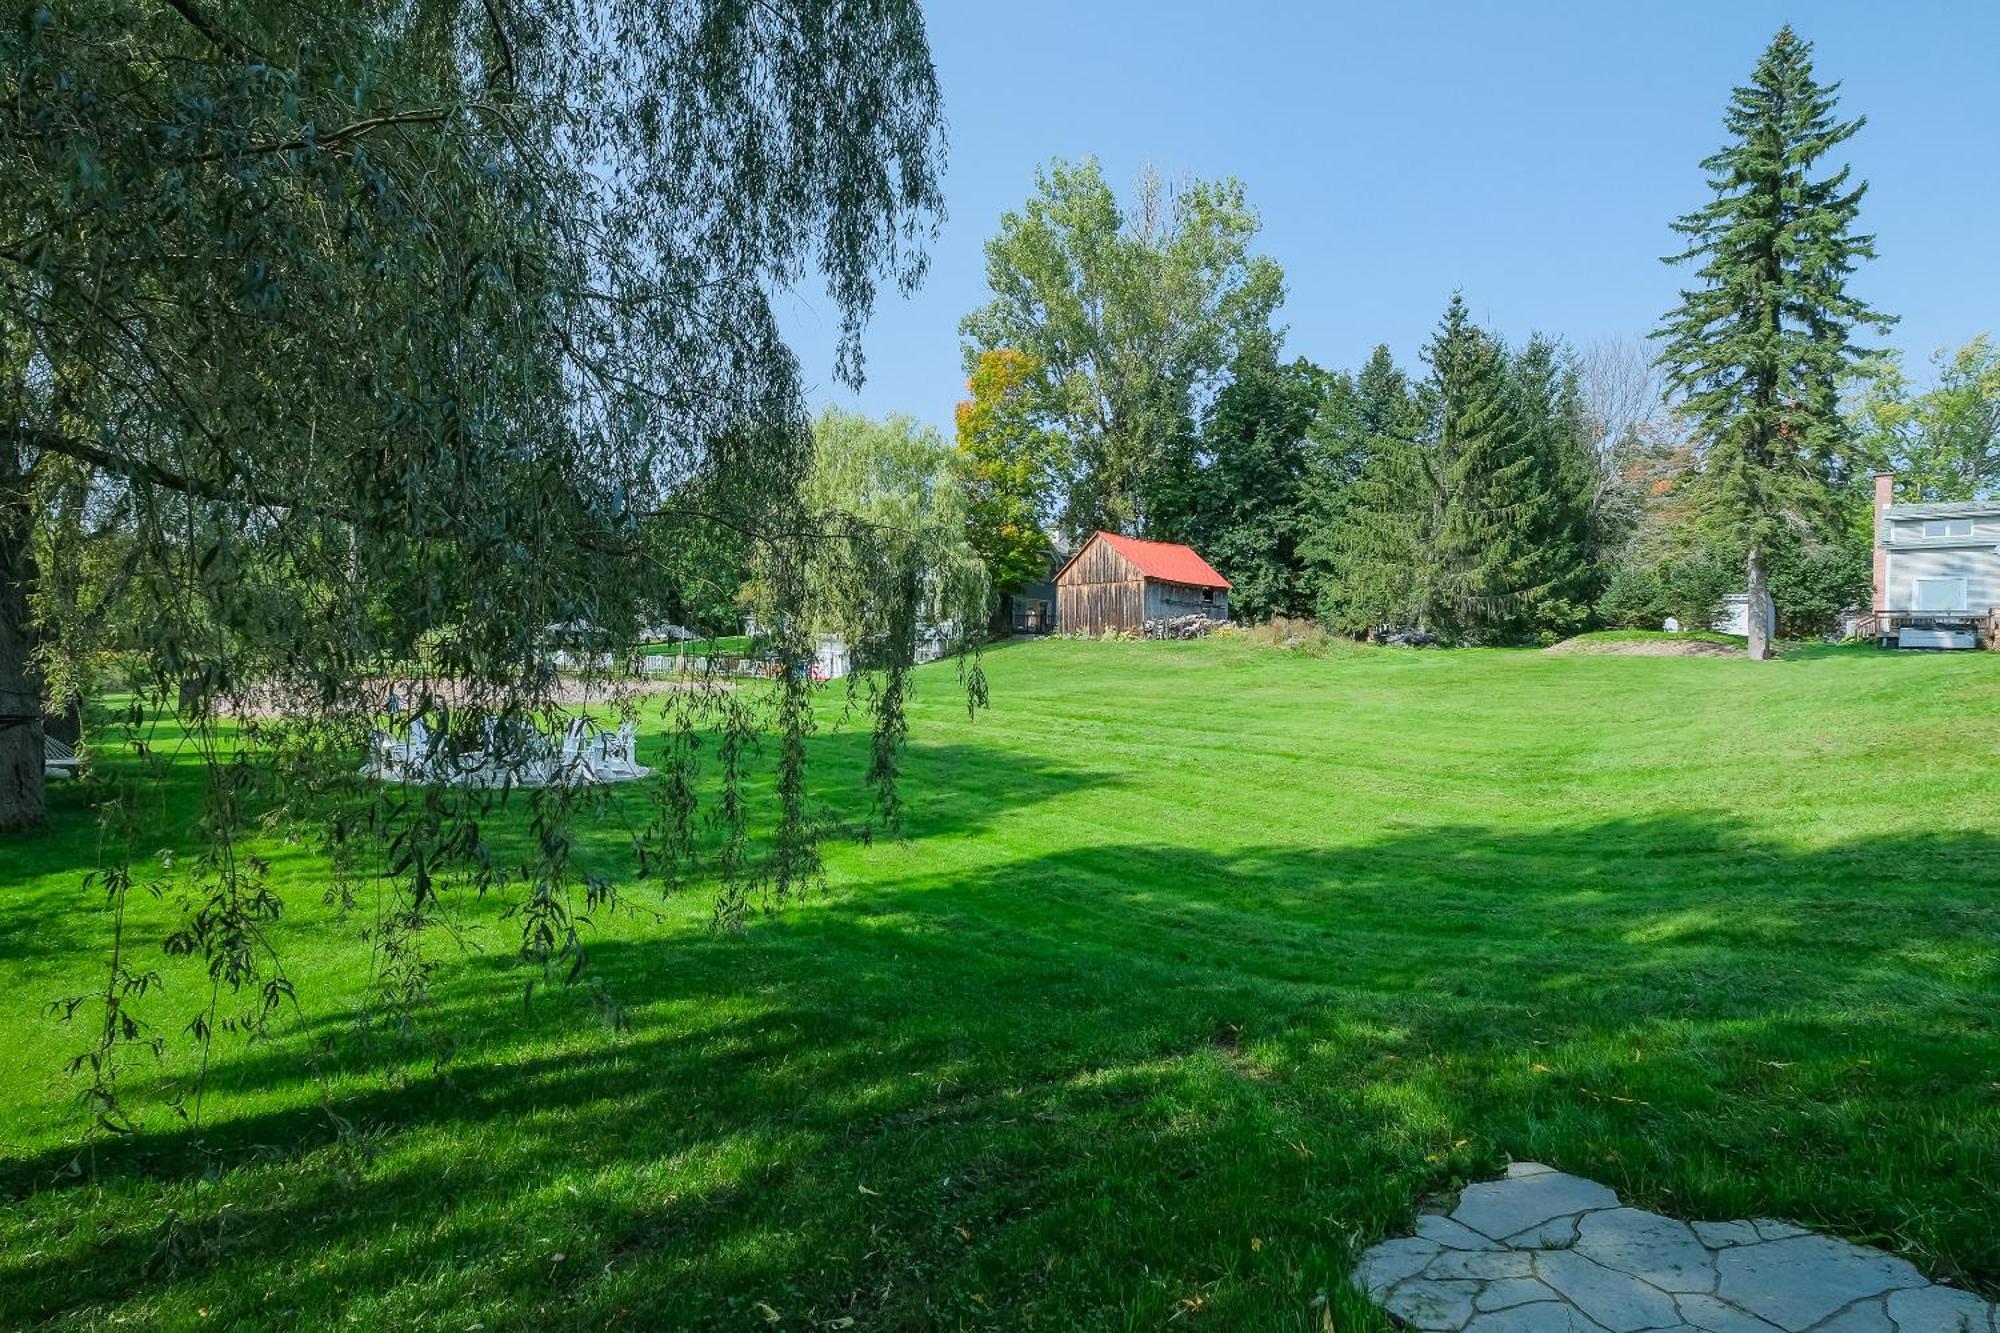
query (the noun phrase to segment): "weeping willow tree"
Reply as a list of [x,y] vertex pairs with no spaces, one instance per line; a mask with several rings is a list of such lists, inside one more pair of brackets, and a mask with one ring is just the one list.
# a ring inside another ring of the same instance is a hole
[[[283,907],[254,848],[273,827],[320,840],[337,899],[380,902],[367,924],[387,1000],[419,1003],[434,964],[425,943],[453,894],[506,890],[529,962],[575,974],[584,962],[581,917],[617,898],[619,887],[576,868],[570,829],[591,797],[558,786],[522,794],[530,850],[509,862],[488,841],[489,792],[363,782],[355,764],[390,695],[449,744],[551,725],[601,682],[564,677],[548,649],[549,626],[573,627],[614,662],[676,594],[695,553],[722,539],[759,550],[777,606],[802,606],[814,568],[867,568],[871,525],[810,508],[811,435],[769,293],[822,280],[839,318],[839,375],[859,382],[861,331],[879,286],[916,283],[939,212],[943,126],[917,0],[362,0],[330,6],[287,0],[79,0],[24,10],[0,46],[0,773],[0,838],[43,820],[41,715],[117,648],[139,694],[131,721],[172,718],[204,761],[205,802],[182,922],[165,943],[202,978],[190,1030],[259,1032],[294,1001],[272,925]],[[631,877],[674,887],[714,874],[727,912],[798,891],[816,869],[803,775],[812,701],[802,672],[786,669],[768,690],[687,690],[668,695],[669,739],[648,822],[631,830]],[[127,1046],[161,1040],[136,1014],[152,967],[120,936],[101,991],[63,1006],[99,1036],[76,1058],[101,1128],[122,1127],[116,1077]],[[776,833],[753,851],[747,755],[773,729],[779,734]],[[118,921],[135,872],[121,855],[121,803],[105,789],[103,887]],[[789,665],[806,649],[795,633],[777,646]],[[908,619],[913,608],[879,601],[870,613]]]
[[916,662],[956,653],[973,706],[984,701],[984,683],[976,665],[976,645],[984,636],[991,587],[987,566],[967,541],[968,492],[964,470],[953,448],[938,431],[901,414],[878,420],[830,408],[814,420],[814,461],[803,489],[808,512],[838,514],[868,534],[868,539],[820,544],[803,571],[806,592],[803,625],[816,639],[831,638],[845,646],[857,671],[849,677],[849,696],[867,705],[874,722],[868,777],[884,820],[894,824],[900,811],[896,780],[904,732],[903,714]]

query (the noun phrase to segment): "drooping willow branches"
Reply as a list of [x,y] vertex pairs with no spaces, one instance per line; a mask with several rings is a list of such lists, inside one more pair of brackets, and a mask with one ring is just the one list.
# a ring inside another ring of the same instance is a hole
[[[766,578],[779,678],[765,690],[691,689],[668,695],[669,745],[632,838],[632,875],[679,886],[704,846],[727,913],[810,882],[818,865],[803,766],[812,719],[809,600],[831,579],[895,583],[919,549],[807,502],[812,438],[769,294],[817,275],[839,315],[841,375],[859,379],[861,330],[880,284],[914,284],[941,205],[942,121],[917,0],[391,0],[320,7],[283,0],[84,0],[37,8],[0,39],[0,711],[25,720],[0,731],[0,838],[42,818],[39,712],[84,682],[108,649],[134,672],[138,734],[169,718],[204,762],[206,792],[186,908],[166,951],[199,959],[209,988],[190,1029],[259,1031],[294,1000],[271,927],[285,907],[254,847],[271,829],[311,830],[329,865],[329,897],[363,923],[389,1009],[413,1010],[434,967],[423,940],[452,921],[454,897],[506,886],[525,955],[574,976],[584,961],[584,919],[618,901],[619,884],[576,860],[574,825],[599,794],[552,787],[508,798],[525,807],[526,852],[496,851],[492,792],[365,783],[354,768],[389,698],[453,743],[555,725],[588,693],[612,713],[637,708],[602,679],[652,623],[688,604],[710,550],[754,551]],[[101,1038],[77,1058],[101,1128],[119,1129],[118,1049],[155,1040],[130,1003],[159,979],[122,934],[102,993],[67,1004],[99,1015]],[[869,596],[853,633],[893,675],[866,694],[894,742],[917,605]],[[768,850],[752,854],[751,751],[769,741],[778,771]],[[549,627],[588,627],[581,680],[556,670]],[[139,878],[112,854],[98,878],[118,919]],[[121,803],[106,799],[107,849],[120,846]]]

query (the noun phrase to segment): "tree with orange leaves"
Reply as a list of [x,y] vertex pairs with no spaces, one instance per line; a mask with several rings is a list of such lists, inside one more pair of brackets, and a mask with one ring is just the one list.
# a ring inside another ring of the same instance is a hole
[[1062,436],[1038,424],[1033,388],[1043,365],[1039,357],[1012,349],[1000,348],[980,352],[967,385],[970,396],[956,408],[957,447],[968,490],[967,539],[986,563],[993,592],[1002,597],[1047,574],[1050,542],[1043,526],[1056,491],[1055,480],[1064,452]]

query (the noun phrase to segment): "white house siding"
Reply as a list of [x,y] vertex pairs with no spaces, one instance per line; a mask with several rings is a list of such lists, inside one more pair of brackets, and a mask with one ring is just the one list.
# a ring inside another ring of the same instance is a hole
[[1915,586],[1918,579],[1961,578],[1966,579],[1966,607],[1971,612],[1983,612],[2000,605],[2000,554],[1993,545],[1971,546],[1939,546],[1931,547],[1894,547],[1887,552],[1887,591],[1890,609],[1904,611],[1916,608]]
[[1928,541],[1942,544],[1972,542],[2000,544],[2000,517],[1986,516],[1972,517],[1972,535],[1949,538],[1925,538],[1925,522],[1965,521],[1966,515],[1942,515],[1929,518],[1914,518],[1896,517],[1891,524],[1893,541],[1898,544],[1916,544]]
[[1229,618],[1227,590],[1207,589],[1155,580],[1147,580],[1145,587],[1144,617],[1148,620],[1165,619],[1189,615],[1204,615],[1211,619],[1225,620]]

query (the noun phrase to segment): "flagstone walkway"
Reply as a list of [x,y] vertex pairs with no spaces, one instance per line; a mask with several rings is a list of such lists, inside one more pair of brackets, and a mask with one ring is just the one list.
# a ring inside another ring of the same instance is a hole
[[1384,1241],[1364,1254],[1351,1279],[1407,1327],[1441,1333],[1924,1333],[2000,1333],[1994,1305],[1961,1291],[1933,1284],[1904,1259],[1771,1220],[1687,1223],[1621,1205],[1614,1191],[1601,1184],[1533,1163],[1514,1163],[1504,1179],[1467,1186],[1451,1214],[1421,1216],[1414,1237]]

